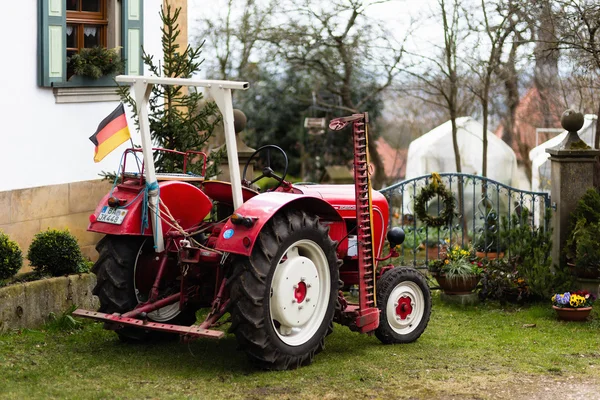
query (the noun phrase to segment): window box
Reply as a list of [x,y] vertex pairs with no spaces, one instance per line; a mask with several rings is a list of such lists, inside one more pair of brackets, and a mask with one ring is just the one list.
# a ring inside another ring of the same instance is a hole
[[55,82],[52,86],[56,88],[77,87],[116,87],[117,85],[114,79],[116,75],[104,75],[97,79],[89,77],[78,75],[73,75],[68,81],[64,82]]
[[[77,87],[116,87],[112,77],[102,77],[97,80],[74,76],[68,79],[67,64],[67,54],[81,48],[100,45],[108,47],[122,47],[121,59],[126,60],[125,73],[132,75],[141,75],[143,70],[142,54],[143,22],[143,0],[82,0],[77,12],[72,11],[73,5],[68,9],[66,0],[38,0],[38,85],[42,87],[66,88]],[[91,18],[97,16],[88,10],[103,10],[98,14],[98,18],[107,18],[91,21],[77,19],[69,20],[84,14]]]

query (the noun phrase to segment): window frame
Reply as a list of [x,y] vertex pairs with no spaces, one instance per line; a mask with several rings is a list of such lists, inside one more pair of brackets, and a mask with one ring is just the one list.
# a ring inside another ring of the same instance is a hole
[[143,61],[141,57],[143,40],[143,20],[144,0],[102,0],[104,20],[97,17],[99,12],[91,12],[67,10],[66,0],[38,0],[38,86],[42,87],[55,88],[117,86],[110,76],[103,77],[98,80],[77,76],[67,77],[67,67],[66,63],[67,51],[66,35],[67,21],[96,24],[106,21],[103,34],[106,48],[121,47],[122,58],[126,61],[126,74],[143,74]]

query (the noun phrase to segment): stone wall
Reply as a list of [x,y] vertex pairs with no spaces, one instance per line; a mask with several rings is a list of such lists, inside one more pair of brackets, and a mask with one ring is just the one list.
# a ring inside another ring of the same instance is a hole
[[0,332],[14,329],[31,328],[36,328],[48,322],[48,318],[51,313],[58,317],[69,310],[73,305],[90,310],[95,310],[100,306],[97,297],[91,294],[96,282],[95,274],[89,274],[73,275],[11,285],[0,289]]
[[[49,228],[61,230],[67,228],[77,239],[84,255],[93,261],[97,260],[97,254],[94,247],[103,235],[86,231],[89,223],[89,216],[95,209],[99,201],[111,189],[111,185],[108,181],[94,180],[0,192],[0,230],[8,234],[10,238],[18,243],[25,257],[29,246],[35,234]],[[24,266],[20,272],[26,272],[30,270],[29,263],[25,259]]]

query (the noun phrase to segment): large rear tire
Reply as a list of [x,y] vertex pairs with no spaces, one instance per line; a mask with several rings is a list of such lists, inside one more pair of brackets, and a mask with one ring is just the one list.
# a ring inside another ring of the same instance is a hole
[[[146,237],[117,236],[107,235],[97,244],[96,248],[100,257],[91,270],[97,277],[97,282],[93,292],[100,300],[100,312],[111,314],[115,313],[122,314],[132,310],[137,306],[138,302],[135,291],[134,275],[138,258],[148,246],[144,246]],[[166,335],[129,327],[124,327],[116,331],[122,341],[157,339],[171,337],[177,337],[177,335]],[[188,310],[175,313],[171,312],[172,318],[166,320],[161,317],[159,322],[174,324],[190,325],[195,322],[195,312]],[[137,266],[138,269],[144,266]]]
[[419,272],[412,268],[396,267],[384,273],[377,283],[377,300],[380,311],[380,323],[375,332],[376,337],[384,344],[409,343],[418,339],[424,331],[430,318],[432,303],[430,290],[425,279]]
[[240,348],[246,352],[252,362],[264,369],[282,370],[310,364],[316,354],[324,348],[324,338],[333,330],[333,317],[338,295],[339,275],[335,244],[328,235],[328,228],[320,224],[317,217],[300,211],[287,211],[276,214],[263,228],[249,258],[239,258],[234,265],[234,278],[230,291],[232,324],[229,330],[236,335]]

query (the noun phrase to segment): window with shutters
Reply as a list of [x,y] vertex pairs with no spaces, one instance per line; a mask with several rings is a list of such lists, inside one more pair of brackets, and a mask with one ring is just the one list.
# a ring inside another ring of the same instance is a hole
[[125,61],[125,74],[141,75],[143,70],[141,55],[143,18],[143,0],[38,0],[38,86],[60,88],[114,86],[113,77],[103,77],[97,80],[90,78],[86,80],[73,74],[68,65],[68,58],[82,49],[94,47],[121,48],[121,56]]
[[[108,27],[107,10],[107,0],[66,0],[66,50],[67,60],[83,48],[103,47],[107,47],[107,31]],[[67,61],[67,79],[71,77],[73,73]]]

